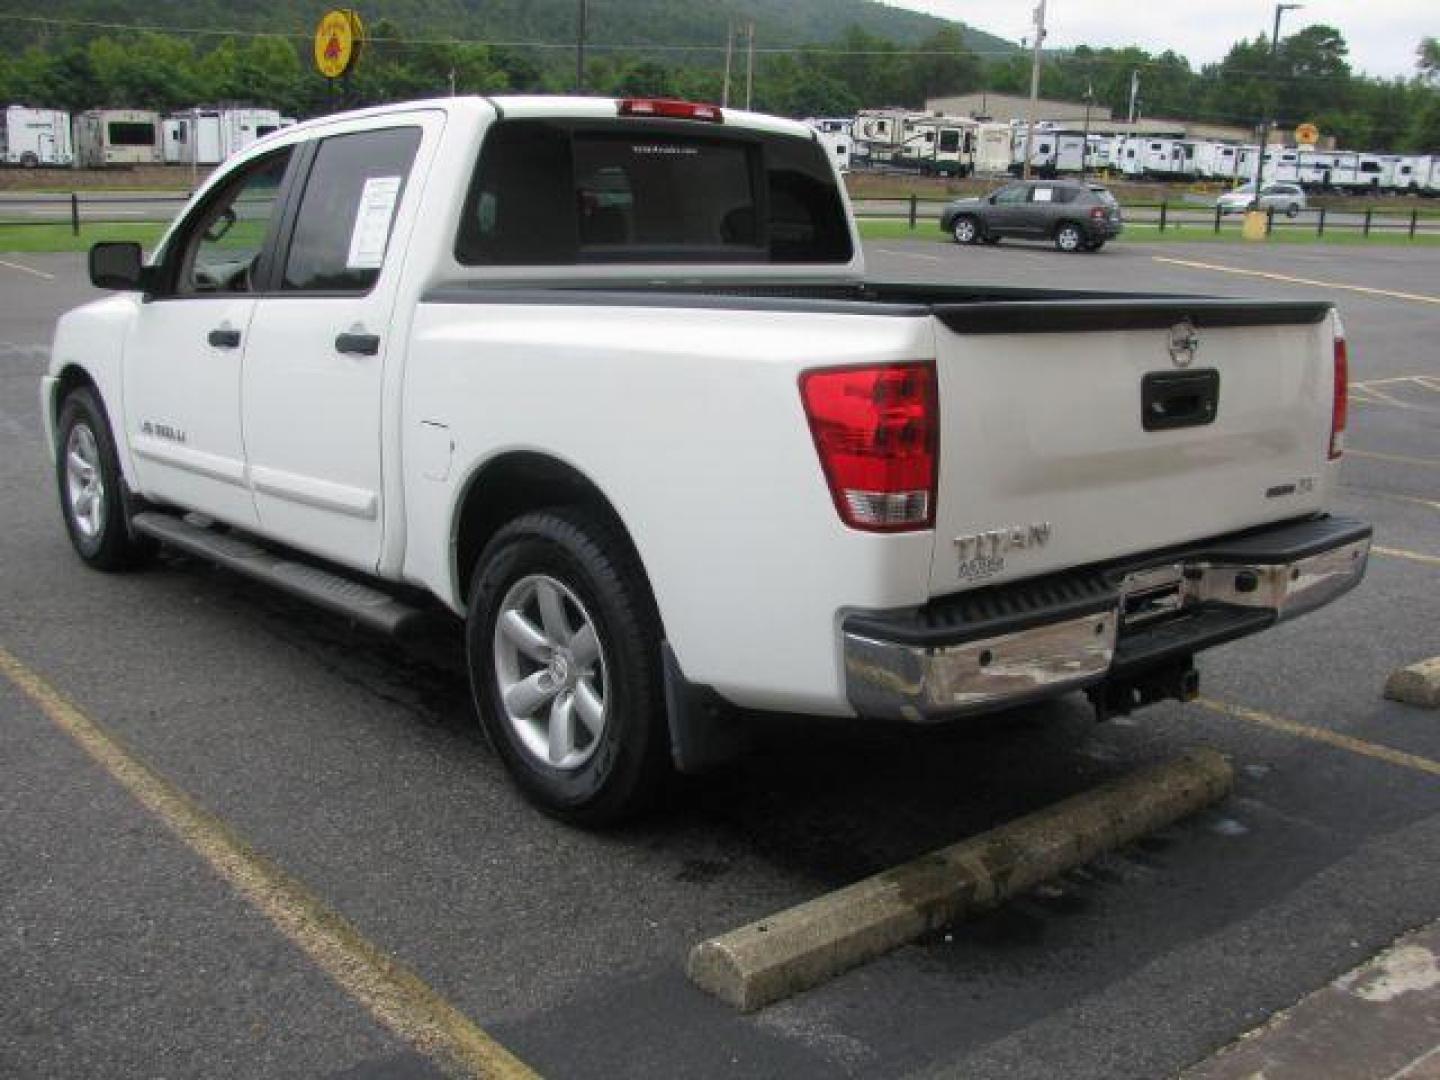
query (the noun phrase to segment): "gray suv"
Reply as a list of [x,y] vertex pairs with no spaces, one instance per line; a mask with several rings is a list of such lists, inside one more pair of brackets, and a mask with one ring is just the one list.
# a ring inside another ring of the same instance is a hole
[[940,227],[961,244],[996,243],[1003,237],[1053,241],[1062,252],[1097,251],[1110,239],[1120,235],[1123,227],[1120,207],[1108,190],[1098,184],[1067,180],[1015,181],[983,197],[959,199],[947,205],[941,216]]

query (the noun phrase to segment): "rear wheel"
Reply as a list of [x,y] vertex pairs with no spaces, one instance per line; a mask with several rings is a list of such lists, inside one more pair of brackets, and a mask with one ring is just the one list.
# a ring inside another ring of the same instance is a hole
[[987,234],[982,237],[984,244],[992,246],[997,245],[1001,242],[1001,238],[999,235]]
[[1082,249],[1087,252],[1092,253],[1097,252],[1104,247],[1106,241],[1102,240],[1095,240],[1091,241],[1087,241],[1082,245]]
[[120,570],[143,563],[157,548],[149,538],[130,535],[117,452],[104,409],[95,391],[84,386],[71,392],[62,403],[56,429],[56,475],[59,498],[67,531],[75,551],[86,564],[100,570]]
[[487,735],[523,792],[546,813],[577,824],[600,827],[636,813],[654,798],[668,774],[668,741],[660,662],[660,631],[649,591],[635,554],[619,530],[597,516],[573,507],[526,514],[500,529],[479,557],[467,620],[467,656],[474,700]]
[[980,237],[980,232],[978,222],[972,215],[961,215],[952,222],[952,234],[956,242],[960,244],[975,244]]
[[1062,252],[1072,253],[1079,250],[1084,242],[1084,237],[1079,227],[1072,222],[1064,222],[1057,228],[1055,236],[1055,246]]

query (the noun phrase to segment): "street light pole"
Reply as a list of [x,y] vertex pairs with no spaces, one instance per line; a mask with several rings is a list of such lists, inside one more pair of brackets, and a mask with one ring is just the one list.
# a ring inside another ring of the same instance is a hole
[[[1260,210],[1260,193],[1263,182],[1263,174],[1264,158],[1269,138],[1271,122],[1268,116],[1262,116],[1260,131],[1260,140],[1257,156],[1252,205],[1252,209]],[[1271,42],[1270,62],[1271,74],[1274,74],[1274,64],[1278,51],[1278,40],[1281,18],[1285,11],[1301,9],[1304,5],[1300,3],[1276,3],[1275,8]]]
[[1035,26],[1035,39],[1032,54],[1032,73],[1029,114],[1026,132],[1022,177],[1027,180],[1031,178],[1031,159],[1038,102],[1038,94],[1042,44],[1045,34],[1044,24],[1046,0],[1040,0],[1034,12]]

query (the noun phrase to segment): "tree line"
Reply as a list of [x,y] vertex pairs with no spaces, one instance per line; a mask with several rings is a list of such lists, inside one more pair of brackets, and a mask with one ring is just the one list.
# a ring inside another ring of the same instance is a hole
[[[200,39],[161,32],[66,34],[0,57],[0,100],[77,110],[100,106],[127,106],[168,111],[203,103],[246,102],[271,106],[299,118],[346,106],[457,93],[561,93],[575,90],[574,51],[407,38],[399,24],[382,19],[369,26],[371,40],[353,77],[337,93],[311,67],[309,41],[298,36],[254,35]],[[1265,37],[1236,42],[1221,62],[1196,68],[1174,51],[1081,48],[1044,57],[1041,96],[1094,103],[1124,118],[1134,97],[1140,116],[1251,126],[1265,113],[1287,127],[1309,120],[1347,147],[1440,152],[1440,49],[1432,37],[1419,44],[1414,78],[1377,79],[1353,73],[1342,34],[1328,26],[1310,26],[1282,39],[1274,56]],[[1027,94],[1031,69],[1026,54],[981,58],[968,48],[959,27],[943,27],[916,44],[901,45],[852,25],[833,41],[757,56],[750,102],[758,110],[793,116],[844,116],[879,106],[922,108],[927,98],[979,90]],[[586,56],[585,91],[614,96],[666,96],[717,102],[722,94],[722,54],[690,53],[679,63],[666,53],[595,48]],[[737,49],[731,67],[730,102],[745,103],[746,57]]]

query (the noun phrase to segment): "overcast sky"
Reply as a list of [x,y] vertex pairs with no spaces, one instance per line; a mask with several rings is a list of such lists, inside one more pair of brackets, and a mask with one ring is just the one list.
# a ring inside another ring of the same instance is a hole
[[[1047,9],[1048,47],[1138,45],[1153,52],[1169,47],[1189,58],[1194,66],[1221,59],[1235,39],[1269,33],[1275,6],[1266,0],[1048,0]],[[1414,75],[1415,47],[1422,36],[1440,36],[1440,0],[1313,0],[1302,9],[1285,13],[1281,36],[1314,22],[1338,27],[1349,45],[1352,68],[1384,77]],[[1028,33],[1036,0],[886,0],[892,4],[964,22],[1015,42]]]

